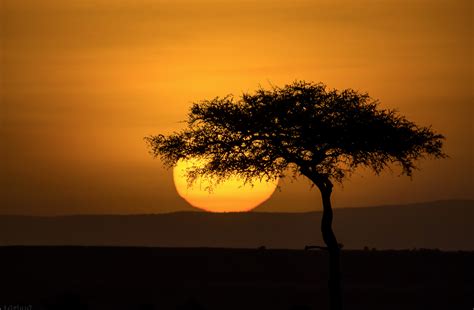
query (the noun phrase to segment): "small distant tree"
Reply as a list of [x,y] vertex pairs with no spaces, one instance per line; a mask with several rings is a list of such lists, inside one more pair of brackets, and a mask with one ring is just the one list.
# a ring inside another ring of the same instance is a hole
[[442,147],[444,137],[428,127],[420,127],[394,111],[380,108],[377,100],[372,99],[368,94],[349,89],[340,91],[327,89],[324,84],[299,81],[283,87],[272,87],[269,91],[261,88],[252,94],[246,93],[236,100],[233,96],[218,97],[193,104],[188,115],[186,129],[168,136],[160,135],[145,137],[155,158],[160,157],[166,166],[172,167],[179,159],[202,158],[207,164],[188,170],[188,177],[191,182],[198,176],[203,176],[224,179],[235,174],[250,182],[256,178],[274,180],[286,173],[305,176],[319,189],[322,198],[323,212],[321,224],[322,236],[329,254],[329,285],[331,309],[342,309],[342,298],[340,264],[340,247],[332,228],[333,213],[331,203],[331,195],[334,181],[340,183],[359,166],[368,167],[377,174],[390,165],[399,164],[403,174],[411,176],[417,160],[426,157],[440,158],[445,157]]

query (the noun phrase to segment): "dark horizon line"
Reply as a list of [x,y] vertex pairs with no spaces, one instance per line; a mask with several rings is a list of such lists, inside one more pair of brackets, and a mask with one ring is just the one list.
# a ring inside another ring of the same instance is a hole
[[[301,215],[308,214],[321,213],[323,210],[318,210],[298,212],[293,212],[279,211],[275,212],[271,211],[253,211],[261,206],[261,204],[249,211],[233,212],[211,212],[200,209],[191,205],[194,210],[182,210],[159,213],[101,213],[68,214],[46,215],[11,214],[0,214],[0,217],[20,217],[43,218],[56,218],[79,217],[98,217],[102,216],[113,217],[123,217],[127,216],[131,217],[148,216],[160,216],[182,214],[198,214],[217,215],[256,214],[290,215],[297,214]],[[458,198],[454,199],[442,199],[426,201],[397,204],[391,204],[373,205],[358,207],[342,207],[334,208],[335,213],[339,210],[347,210],[381,208],[402,207],[406,207],[418,205],[455,202],[466,202],[474,203],[474,199]]]
[[[0,249],[33,248],[43,249],[47,248],[56,249],[60,248],[95,249],[101,248],[114,250],[113,249],[121,250],[126,249],[150,249],[173,250],[183,251],[194,250],[206,250],[213,251],[226,250],[243,252],[253,250],[275,252],[280,252],[284,251],[289,252],[325,252],[325,249],[285,248],[277,248],[261,246],[253,247],[235,247],[231,246],[225,247],[215,246],[217,247],[207,246],[157,246],[135,245],[74,245],[63,244],[59,245],[0,245]],[[453,249],[449,250],[436,248],[412,247],[414,248],[402,248],[398,249],[394,248],[385,248],[367,247],[365,248],[342,248],[346,252],[376,252],[380,253],[385,252],[429,252],[452,253],[474,253],[474,250]]]

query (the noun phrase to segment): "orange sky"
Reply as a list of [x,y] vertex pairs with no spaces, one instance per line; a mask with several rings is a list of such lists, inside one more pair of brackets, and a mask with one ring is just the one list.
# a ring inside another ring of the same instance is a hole
[[[446,151],[451,157],[446,160],[421,162],[422,171],[415,174],[413,180],[398,177],[398,169],[376,177],[361,171],[336,190],[334,195],[335,207],[342,207],[389,204],[452,198],[473,198],[473,54],[473,1],[432,0],[348,1],[255,1],[127,0],[115,1],[5,0],[1,2],[0,173],[1,213],[17,214],[130,213],[153,213],[187,209],[186,205],[174,191],[171,173],[148,155],[142,137],[149,134],[168,133],[181,127],[191,102],[220,95],[253,90],[259,86],[280,85],[299,79],[325,83],[332,88],[352,88],[368,92],[386,107],[396,108],[410,119],[422,125],[430,125],[447,136]],[[287,180],[266,206],[267,211],[306,211],[320,209],[319,194],[303,180],[292,183]]]

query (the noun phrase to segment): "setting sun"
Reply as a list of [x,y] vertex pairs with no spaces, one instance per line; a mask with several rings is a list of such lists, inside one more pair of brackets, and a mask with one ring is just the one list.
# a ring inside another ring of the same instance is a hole
[[[212,212],[242,212],[251,210],[271,197],[276,187],[278,182],[267,182],[263,180],[256,179],[252,184],[244,184],[244,179],[237,177],[233,177],[214,185],[215,182],[206,178],[197,178],[193,184],[189,186],[186,175],[186,170],[201,163],[197,160],[188,160],[186,161],[180,160],[173,170],[173,177],[176,188],[179,195],[193,206]],[[212,183],[212,190],[209,189]]]

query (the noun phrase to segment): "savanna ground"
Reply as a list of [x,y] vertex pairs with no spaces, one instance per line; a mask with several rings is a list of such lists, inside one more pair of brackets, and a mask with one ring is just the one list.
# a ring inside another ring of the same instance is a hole
[[[300,309],[327,309],[327,257],[325,251],[250,249],[172,248],[113,247],[0,247],[0,308],[31,305],[30,309],[196,309]],[[470,309],[474,308],[474,252],[444,252],[428,250],[386,251],[367,251],[344,250],[342,255],[345,309]]]

